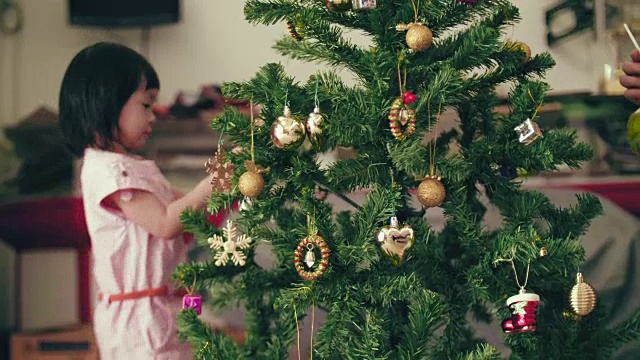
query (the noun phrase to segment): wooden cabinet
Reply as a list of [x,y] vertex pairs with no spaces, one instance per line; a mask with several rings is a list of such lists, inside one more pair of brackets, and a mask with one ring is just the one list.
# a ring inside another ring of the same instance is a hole
[[13,335],[11,341],[11,360],[99,360],[99,355],[92,327],[89,323],[80,326],[64,329],[53,332],[18,333]]

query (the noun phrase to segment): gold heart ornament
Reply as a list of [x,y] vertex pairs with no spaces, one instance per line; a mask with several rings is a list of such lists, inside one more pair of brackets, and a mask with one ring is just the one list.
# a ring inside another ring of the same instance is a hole
[[401,228],[400,228],[396,217],[392,217],[390,226],[386,226],[381,229],[377,236],[377,240],[382,244],[381,247],[383,251],[395,266],[399,266],[403,260],[406,252],[413,244],[415,239],[413,230],[409,225],[405,225]]

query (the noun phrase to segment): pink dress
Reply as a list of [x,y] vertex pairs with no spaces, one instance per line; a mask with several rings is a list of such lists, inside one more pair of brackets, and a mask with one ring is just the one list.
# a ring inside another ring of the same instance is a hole
[[179,342],[177,336],[176,317],[181,307],[181,299],[173,295],[142,298],[111,302],[107,301],[109,295],[127,293],[168,286],[171,294],[176,288],[172,284],[171,275],[178,264],[186,260],[187,246],[184,242],[182,236],[172,239],[157,238],[124,217],[122,213],[102,203],[109,195],[117,192],[126,198],[127,189],[137,189],[151,192],[167,205],[175,199],[169,184],[153,161],[135,158],[117,153],[90,149],[86,149],[81,174],[81,183],[87,224],[91,239],[94,262],[94,275],[97,287],[104,296],[97,301],[94,316],[94,328],[101,359],[171,360],[194,359],[189,344]]

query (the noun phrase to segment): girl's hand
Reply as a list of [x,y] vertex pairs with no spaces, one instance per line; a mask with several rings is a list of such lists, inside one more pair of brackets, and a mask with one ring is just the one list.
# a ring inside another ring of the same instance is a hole
[[626,98],[636,104],[640,105],[640,51],[634,50],[631,54],[632,61],[624,64],[622,69],[626,75],[621,77],[620,81],[621,85],[628,89],[623,93]]

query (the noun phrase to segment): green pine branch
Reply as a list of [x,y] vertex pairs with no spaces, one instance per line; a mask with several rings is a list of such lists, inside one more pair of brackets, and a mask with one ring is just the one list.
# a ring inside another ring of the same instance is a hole
[[221,330],[217,331],[212,330],[199,319],[195,311],[191,309],[187,309],[182,311],[178,316],[177,323],[179,337],[181,341],[188,341],[191,345],[195,358],[199,360],[208,360],[243,359],[247,358],[243,352],[237,344]]

